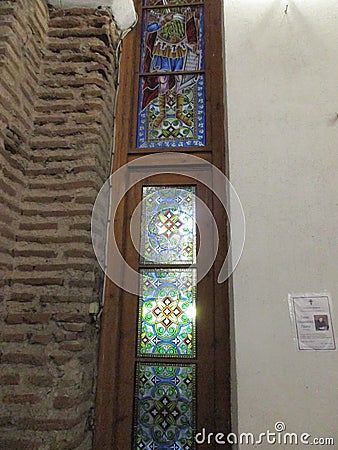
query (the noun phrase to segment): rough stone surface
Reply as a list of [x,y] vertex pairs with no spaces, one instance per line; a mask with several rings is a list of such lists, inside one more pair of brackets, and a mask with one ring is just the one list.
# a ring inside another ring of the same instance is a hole
[[116,73],[116,47],[119,36],[109,11],[85,9],[59,10],[48,8],[43,0],[0,1],[0,232],[0,315],[1,319],[0,360],[1,401],[0,410],[0,449],[90,449],[92,437],[88,419],[94,404],[95,377],[97,354],[97,333],[89,315],[89,303],[100,300],[103,277],[93,254],[90,233],[91,209],[98,191],[110,172]]
[[134,6],[133,0],[48,0],[48,3],[58,8],[64,9],[68,9],[78,7],[84,7],[97,8],[108,7],[112,12],[114,18],[118,27],[122,30],[126,30],[134,25],[137,17]]

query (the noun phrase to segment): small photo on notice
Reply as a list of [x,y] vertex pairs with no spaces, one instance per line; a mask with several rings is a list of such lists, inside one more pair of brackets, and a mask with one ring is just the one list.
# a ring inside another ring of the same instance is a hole
[[328,316],[326,315],[314,315],[314,319],[315,327],[316,331],[325,331],[329,330]]

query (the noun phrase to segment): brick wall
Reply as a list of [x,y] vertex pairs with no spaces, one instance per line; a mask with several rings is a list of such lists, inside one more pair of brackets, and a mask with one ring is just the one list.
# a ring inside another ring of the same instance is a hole
[[[7,1],[0,1],[0,172],[0,200],[1,204],[0,225],[1,240],[0,245],[0,287],[1,299],[4,295],[5,281],[12,269],[13,259],[13,251],[18,220],[20,216],[20,201],[24,183],[24,169],[30,157],[29,146],[29,139],[33,126],[32,116],[33,115],[42,57],[41,50],[45,45],[47,22],[46,8],[42,1],[36,1],[34,9],[30,0],[24,8],[23,2]],[[1,306],[1,313],[4,313],[2,301]]]
[[88,312],[90,303],[99,300],[102,288],[102,274],[96,262],[91,244],[90,225],[92,206],[98,191],[109,174],[112,144],[116,69],[115,52],[118,36],[109,12],[102,10],[74,9],[66,12],[47,8],[42,0],[20,0],[16,1],[0,1],[0,195],[1,201],[0,226],[0,267],[2,272],[0,289],[1,331],[1,355],[0,378],[2,388],[0,449],[91,449],[90,413],[94,404],[97,332]]

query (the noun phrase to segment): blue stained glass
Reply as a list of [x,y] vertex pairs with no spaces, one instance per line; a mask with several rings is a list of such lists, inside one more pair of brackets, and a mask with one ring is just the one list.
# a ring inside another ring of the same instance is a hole
[[193,436],[195,428],[195,365],[175,365],[138,363],[136,370],[136,390],[135,441],[137,450],[191,450],[195,448]]
[[196,273],[195,269],[158,269],[154,270],[141,270],[141,276],[138,345],[138,356],[154,356],[175,357],[179,356],[192,357],[196,356],[195,319],[195,295]]
[[145,264],[161,263],[162,264],[195,264],[196,255],[195,214],[195,188],[192,186],[180,187],[147,186],[143,188],[143,202],[141,248],[141,262]]

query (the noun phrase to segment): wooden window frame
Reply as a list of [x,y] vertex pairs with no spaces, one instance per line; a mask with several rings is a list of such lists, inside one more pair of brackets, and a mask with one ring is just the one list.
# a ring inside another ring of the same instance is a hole
[[[131,340],[136,345],[137,319],[137,305],[130,294],[126,293],[107,278],[106,282],[104,307],[102,316],[98,368],[94,441],[94,450],[132,450],[131,438],[132,430],[130,426],[133,409],[130,405],[132,393],[130,380],[131,368],[124,358],[123,349],[126,345],[121,345],[131,331],[125,328],[125,318],[128,313],[131,323],[135,324],[134,336]],[[205,310],[200,313],[210,318],[213,328],[212,332],[213,338],[208,344],[209,361],[205,358],[199,364],[206,368],[212,359],[212,384],[205,368],[198,373],[197,382],[199,386],[209,386],[203,394],[200,388],[197,407],[207,412],[198,415],[197,424],[197,433],[204,427],[209,432],[226,434],[231,431],[230,378],[230,334],[229,289],[228,282],[217,284],[217,277],[227,253],[227,219],[225,211],[208,189],[200,187],[207,202],[210,206],[218,226],[220,244],[218,253],[213,267],[199,286],[199,295],[210,295],[202,290],[212,286],[215,300],[209,311]],[[226,136],[224,56],[222,39],[223,33],[223,11],[222,0],[204,0],[205,16],[205,59],[207,139],[205,147],[174,148],[170,152],[189,153],[199,157],[212,164],[226,174],[228,153]],[[168,152],[168,148],[144,149],[136,149],[138,89],[138,73],[140,49],[141,18],[136,28],[124,39],[120,70],[115,129],[115,149],[113,173],[130,161],[135,161],[146,154]],[[115,219],[115,237],[121,251],[134,269],[138,271],[138,258],[129,241],[125,239],[125,233],[130,213],[130,202],[123,198]],[[195,180],[184,179],[171,175],[143,180],[143,184],[181,185],[186,184],[196,184]],[[127,392],[126,404],[129,408],[121,408],[121,392]],[[139,17],[142,17],[141,0],[136,0]],[[217,448],[213,445],[199,445],[198,448]],[[123,383],[129,384],[124,391]],[[130,360],[134,361],[134,353]],[[204,327],[203,323],[197,327]]]

